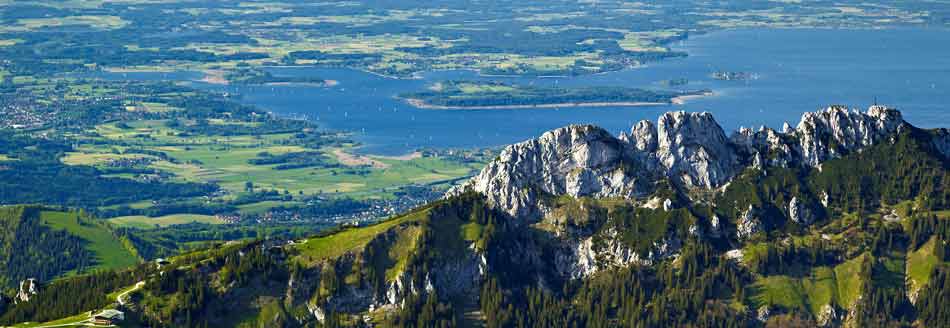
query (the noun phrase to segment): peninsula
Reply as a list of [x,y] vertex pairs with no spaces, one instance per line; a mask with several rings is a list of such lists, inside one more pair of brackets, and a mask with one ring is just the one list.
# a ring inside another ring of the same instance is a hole
[[292,84],[301,85],[308,85],[326,87],[331,87],[337,85],[338,81],[325,79],[317,77],[305,76],[291,76],[275,75],[267,71],[259,69],[252,69],[246,68],[230,72],[218,78],[225,84],[248,85],[288,85]]
[[459,81],[443,81],[433,85],[426,91],[404,94],[399,96],[412,106],[425,109],[524,109],[574,107],[586,107],[651,106],[681,104],[688,99],[712,94],[711,90],[681,91],[657,91],[634,88],[608,86],[576,87],[567,88],[555,87],[523,86],[494,81],[487,82]]

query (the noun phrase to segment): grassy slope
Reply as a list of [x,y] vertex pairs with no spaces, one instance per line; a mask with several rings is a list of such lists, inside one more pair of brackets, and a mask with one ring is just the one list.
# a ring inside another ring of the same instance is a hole
[[832,268],[825,266],[813,268],[809,275],[799,278],[783,275],[759,277],[752,287],[751,299],[756,308],[766,304],[779,306],[790,309],[802,309],[815,314],[825,305],[832,304],[847,308],[856,300],[862,288],[863,282],[859,277],[859,272],[862,262],[867,255],[863,254]]
[[933,254],[936,238],[931,238],[928,242],[923,245],[917,250],[909,252],[907,256],[906,267],[907,276],[909,276],[910,290],[915,290],[922,287],[928,283],[932,272],[938,261],[937,257]]
[[813,313],[819,313],[820,309],[825,305],[835,303],[839,296],[838,291],[837,281],[834,270],[829,267],[818,267],[813,268],[811,276],[802,279],[802,286],[808,299],[808,309]]
[[[432,207],[425,207],[398,217],[369,226],[349,229],[324,236],[309,239],[303,243],[293,246],[297,252],[296,260],[306,265],[313,265],[329,259],[335,259],[347,254],[356,254],[362,257],[368,255],[361,252],[367,247],[376,247],[376,256],[360,259],[364,261],[370,261],[373,266],[385,273],[386,281],[393,281],[404,271],[411,254],[419,248],[423,233],[430,230],[432,238],[428,251],[436,258],[454,258],[462,255],[468,250],[469,242],[479,239],[483,227],[475,223],[469,223],[451,213],[433,217]],[[392,238],[376,246],[369,244],[380,235],[390,231],[396,232]],[[347,278],[356,279],[351,271]]]
[[858,298],[864,282],[860,278],[861,263],[867,255],[862,253],[862,255],[850,260],[835,267],[834,271],[836,279],[837,294],[838,296],[837,303],[848,308]]
[[158,217],[136,216],[127,216],[112,218],[107,221],[119,227],[132,227],[146,229],[155,228],[156,226],[163,227],[178,224],[183,224],[196,222],[200,223],[215,224],[223,224],[224,221],[214,216],[193,214],[176,214]]
[[113,269],[131,266],[138,263],[137,257],[128,250],[117,237],[113,235],[106,225],[95,223],[80,222],[76,213],[51,211],[43,211],[40,218],[41,223],[55,229],[64,229],[88,242],[87,248],[95,254],[98,263],[93,269]]
[[57,327],[86,327],[86,325],[78,324],[81,322],[89,319],[89,315],[86,313],[82,313],[74,316],[69,317],[55,320],[43,323],[34,323],[30,322],[17,324],[11,327],[21,328],[44,327],[56,326]]
[[429,209],[422,209],[388,220],[369,226],[350,229],[329,235],[310,239],[294,247],[300,252],[298,258],[307,262],[315,262],[338,257],[350,252],[359,250],[368,243],[376,236],[402,223],[418,221],[426,218],[429,212]]
[[753,294],[752,298],[757,307],[767,304],[770,305],[777,305],[789,309],[804,309],[807,303],[807,296],[803,290],[801,281],[792,277],[779,275],[759,278],[753,286]]
[[388,256],[389,260],[394,262],[392,266],[386,269],[385,276],[387,281],[393,281],[404,271],[408,262],[409,256],[412,250],[416,249],[418,244],[422,229],[417,227],[412,227],[404,233],[398,235],[395,243],[389,248]]

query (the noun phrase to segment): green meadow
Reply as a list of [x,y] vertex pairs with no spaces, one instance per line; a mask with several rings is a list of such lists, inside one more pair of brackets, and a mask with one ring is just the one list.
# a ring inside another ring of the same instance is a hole
[[[273,190],[293,196],[327,194],[358,198],[390,198],[399,187],[407,185],[437,185],[469,175],[480,168],[481,163],[464,163],[434,156],[416,156],[390,157],[352,154],[357,150],[351,145],[345,144],[314,148],[294,143],[294,133],[278,133],[258,135],[220,135],[182,134],[182,128],[170,127],[167,120],[138,120],[118,123],[99,124],[94,130],[77,136],[88,141],[60,159],[63,163],[73,165],[90,165],[108,169],[110,163],[126,160],[146,160],[136,166],[168,173],[172,181],[185,182],[216,183],[228,193],[222,197],[227,200],[247,191],[246,184],[250,181],[256,190]],[[279,168],[280,164],[255,164],[251,162],[266,153],[272,156],[303,152],[319,157],[319,164],[296,168]],[[182,217],[162,218],[154,222],[138,217],[126,217],[114,222],[123,226],[164,225],[181,223]],[[267,202],[240,205],[239,209],[245,213],[260,213],[273,206],[287,205],[287,202]],[[256,123],[225,120],[209,120],[210,125],[246,125],[250,127]],[[133,174],[120,174],[111,176],[135,179]],[[148,207],[148,204],[126,204],[130,206]],[[154,155],[159,152],[165,154],[165,158]],[[198,222],[210,222],[205,217]],[[193,124],[186,121],[181,124]]]
[[144,229],[149,229],[157,227],[165,227],[171,225],[193,223],[218,224],[223,224],[224,221],[214,216],[193,214],[174,214],[170,215],[156,217],[138,216],[124,216],[107,219],[110,223],[118,227],[130,227]]
[[86,248],[95,254],[96,264],[92,269],[113,269],[127,267],[137,264],[139,260],[106,225],[106,223],[87,219],[80,219],[77,213],[70,212],[42,211],[40,217],[41,223],[55,229],[62,229],[81,238],[87,242]]
[[294,249],[298,252],[297,258],[300,262],[312,264],[323,260],[335,258],[352,251],[360,250],[376,236],[400,224],[411,222],[415,222],[426,219],[429,213],[429,209],[422,209],[369,226],[348,229],[325,236],[316,237],[306,240],[302,243],[294,245]]

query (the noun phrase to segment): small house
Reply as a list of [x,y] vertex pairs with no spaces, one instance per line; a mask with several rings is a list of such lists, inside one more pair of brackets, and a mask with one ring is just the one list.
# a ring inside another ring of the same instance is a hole
[[121,311],[113,309],[108,309],[92,316],[91,323],[98,325],[112,325],[118,322],[124,321],[124,313]]

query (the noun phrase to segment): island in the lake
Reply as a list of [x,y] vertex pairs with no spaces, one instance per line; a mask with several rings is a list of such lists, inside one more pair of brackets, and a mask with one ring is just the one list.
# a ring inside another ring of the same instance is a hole
[[574,107],[611,107],[634,106],[650,106],[680,104],[691,98],[712,95],[709,89],[690,91],[658,91],[633,88],[608,86],[576,87],[567,88],[559,87],[545,87],[517,85],[494,81],[443,81],[435,84],[425,91],[398,95],[416,108],[431,109],[520,109]]
[[677,78],[673,79],[665,80],[659,82],[660,85],[672,87],[684,86],[688,84],[689,84],[689,80],[685,78]]
[[718,80],[725,81],[742,81],[753,80],[758,79],[758,75],[754,73],[748,72],[717,71],[711,74],[711,78]]
[[305,85],[327,87],[333,86],[339,83],[334,80],[329,80],[318,77],[308,76],[278,76],[264,70],[248,68],[243,68],[227,72],[215,70],[206,72],[206,76],[202,81],[209,83],[218,84],[251,85],[288,85],[292,84],[299,85]]

